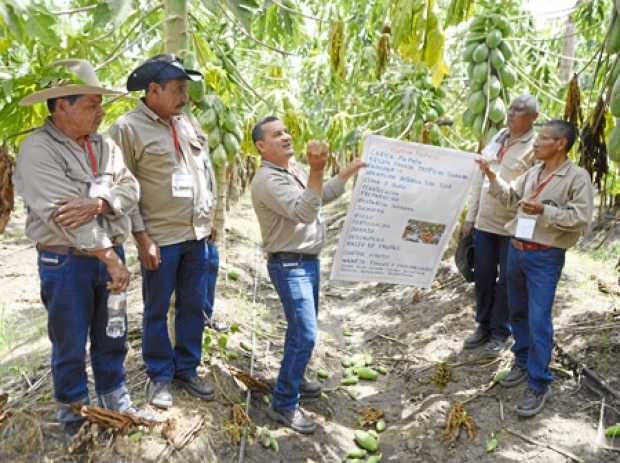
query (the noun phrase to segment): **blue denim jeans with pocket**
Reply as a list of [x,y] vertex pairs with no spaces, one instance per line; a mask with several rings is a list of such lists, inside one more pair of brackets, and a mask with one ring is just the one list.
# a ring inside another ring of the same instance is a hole
[[214,308],[215,294],[219,268],[219,253],[215,242],[206,241],[208,252],[208,256],[206,294],[206,298],[205,311],[207,318],[212,319]]
[[318,258],[312,259],[271,259],[268,263],[268,272],[271,280],[281,300],[287,321],[287,328],[285,337],[284,352],[277,381],[273,394],[272,407],[277,410],[288,410],[296,408],[299,403],[299,390],[316,341],[319,294],[320,266]]
[[[189,379],[197,375],[196,369],[200,363],[202,351],[202,335],[204,327],[204,316],[208,255],[208,248],[203,240],[187,240],[177,244],[160,247],[161,263],[155,271],[149,271],[142,267],[144,309],[142,348],[143,358],[146,364],[148,377],[155,382],[170,383],[173,378]],[[173,291],[175,295],[175,330],[176,342],[173,349],[168,333],[167,316]]]
[[[90,355],[96,392],[101,398],[124,389],[124,362],[127,352],[127,335],[113,339],[106,335],[107,315],[107,299],[109,291],[105,286],[111,279],[105,265],[95,257],[66,255],[44,251],[38,251],[38,268],[41,284],[41,299],[48,313],[48,335],[52,345],[51,364],[55,398],[61,405],[58,416],[61,422],[72,421],[82,419],[71,411],[70,404],[81,402],[85,404],[89,402],[86,362],[86,342],[90,339]],[[114,249],[124,261],[124,253],[122,247],[118,247]]]
[[475,249],[474,256],[474,270],[476,305],[476,320],[481,328],[495,338],[504,339],[510,336],[509,317],[506,282],[507,253],[510,237],[474,229],[474,236]]
[[510,320],[515,341],[512,350],[515,355],[515,365],[528,370],[528,386],[537,393],[545,392],[554,377],[549,368],[553,347],[553,333],[552,310],[556,290],[565,261],[565,249],[551,248],[543,250],[518,250],[511,245],[508,254],[508,298],[510,310]]

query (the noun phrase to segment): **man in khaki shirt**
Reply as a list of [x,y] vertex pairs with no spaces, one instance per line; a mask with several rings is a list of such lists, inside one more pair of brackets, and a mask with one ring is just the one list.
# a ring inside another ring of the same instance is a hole
[[507,377],[499,383],[506,387],[513,387],[527,380],[528,386],[517,408],[517,414],[526,417],[533,416],[541,411],[548,396],[553,376],[549,368],[553,346],[552,308],[556,289],[564,263],[566,249],[574,245],[591,222],[593,211],[593,190],[589,173],[573,164],[567,155],[576,138],[576,128],[566,121],[552,120],[543,126],[534,144],[535,158],[543,163],[534,166],[510,184],[497,175],[486,160],[479,161],[481,169],[490,181],[490,193],[509,208],[516,209],[516,214],[505,227],[513,238],[509,247],[507,271],[508,297],[511,324],[515,341],[512,350],[515,355],[515,364]]
[[[188,80],[202,80],[200,73],[184,68],[180,60],[173,55],[159,55],[148,60],[131,73],[127,83],[128,90],[145,90],[145,95],[136,108],[118,119],[110,130],[110,134],[122,148],[128,168],[133,172],[141,186],[139,208],[132,217],[133,233],[138,245],[142,265],[144,309],[144,323],[142,349],[149,379],[147,394],[150,403],[163,409],[172,406],[172,394],[170,386],[172,381],[193,395],[205,400],[213,399],[213,388],[196,375],[201,360],[208,267],[208,250],[206,240],[212,233],[213,189],[215,182],[209,159],[207,139],[181,111],[188,101],[187,90]],[[175,320],[176,344],[172,346],[168,335],[167,315],[172,293],[176,293]]]
[[320,273],[318,256],[325,242],[325,228],[320,216],[321,206],[339,197],[344,191],[344,184],[366,163],[354,161],[336,176],[323,184],[324,170],[328,155],[328,145],[312,141],[308,145],[308,162],[310,170],[308,175],[297,166],[292,158],[294,153],[291,135],[281,120],[271,116],[258,122],[252,132],[253,141],[261,155],[261,166],[251,184],[252,203],[260,225],[263,241],[263,247],[268,256],[268,270],[270,278],[281,300],[287,321],[287,329],[283,357],[276,385],[273,394],[272,407],[267,411],[273,419],[301,433],[313,433],[316,425],[298,408],[300,395],[307,398],[320,396],[320,385],[305,380],[304,374],[316,341]]
[[27,210],[26,235],[37,243],[41,296],[48,313],[48,332],[52,345],[52,372],[55,399],[60,403],[58,417],[68,437],[76,433],[84,420],[72,407],[89,403],[85,353],[88,338],[96,389],[100,405],[118,411],[136,413],[125,385],[123,364],[127,353],[127,335],[112,337],[106,333],[108,318],[107,300],[110,292],[119,293],[126,291],[130,275],[125,265],[122,245],[130,231],[129,212],[136,207],[139,195],[139,185],[129,170],[125,167],[120,149],[111,139],[96,132],[104,114],[101,107],[102,95],[122,93],[101,87],[90,63],[83,60],[64,60],[57,62],[77,75],[76,83],[62,82],[28,96],[19,103],[29,105],[46,101],[50,115],[44,125],[30,134],[21,145],[13,180],[17,191],[23,197]]
[[[513,215],[512,211],[489,193],[488,181],[484,181],[484,177],[479,171],[475,176],[468,204],[468,211],[462,230],[464,235],[474,232],[474,274],[476,305],[476,321],[478,325],[474,333],[465,340],[464,347],[470,349],[485,345],[485,354],[497,355],[505,348],[510,334],[508,319],[509,314],[506,287],[506,268],[509,236],[504,226]],[[516,98],[511,104],[508,111],[508,127],[500,131],[483,150],[482,154],[498,172],[499,177],[509,182],[525,172],[534,162],[532,147],[535,137],[533,126],[538,114],[538,103],[533,96],[527,94]]]

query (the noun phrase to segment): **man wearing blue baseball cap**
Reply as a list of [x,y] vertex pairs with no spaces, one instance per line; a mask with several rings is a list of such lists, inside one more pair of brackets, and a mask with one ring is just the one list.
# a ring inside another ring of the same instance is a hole
[[[127,90],[144,90],[145,94],[136,108],[118,119],[110,129],[110,134],[123,149],[126,163],[142,187],[139,207],[132,216],[132,232],[137,244],[142,265],[144,313],[142,351],[149,378],[147,386],[147,399],[154,407],[167,408],[172,407],[172,382],[185,389],[191,394],[205,400],[213,399],[213,388],[198,376],[197,369],[201,359],[208,266],[208,239],[213,232],[213,213],[215,180],[209,159],[206,135],[181,112],[188,101],[187,88],[188,80],[202,80],[200,72],[184,68],[182,61],[174,55],[164,54],[149,59],[131,73],[127,82]],[[167,314],[173,292],[176,298],[175,329],[176,341],[173,347],[168,335]]]

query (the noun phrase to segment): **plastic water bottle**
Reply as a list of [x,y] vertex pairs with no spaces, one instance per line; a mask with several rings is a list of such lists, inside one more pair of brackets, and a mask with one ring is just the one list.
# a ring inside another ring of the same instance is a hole
[[121,337],[126,333],[127,295],[126,291],[121,293],[109,293],[107,302],[108,316],[108,320],[106,328],[106,333],[108,337],[115,338]]

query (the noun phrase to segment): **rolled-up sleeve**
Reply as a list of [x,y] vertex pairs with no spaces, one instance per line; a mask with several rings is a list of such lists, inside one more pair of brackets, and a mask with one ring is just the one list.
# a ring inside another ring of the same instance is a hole
[[339,197],[344,193],[345,189],[345,182],[337,175],[330,179],[323,185],[322,202],[323,205],[327,204],[333,201]]
[[545,204],[543,213],[541,217],[544,224],[548,226],[552,226],[561,230],[572,231],[581,231],[587,228],[592,219],[593,209],[593,197],[594,195],[592,185],[587,175],[582,175],[575,180],[575,185],[571,195],[571,199],[561,207]]
[[499,176],[496,177],[495,181],[490,182],[489,190],[489,194],[503,202],[507,209],[513,209],[517,207],[518,202],[522,199],[524,190],[527,173],[525,173],[510,183],[507,182]]
[[278,214],[298,223],[308,224],[314,222],[317,218],[322,202],[321,198],[316,192],[309,188],[305,188],[301,193],[297,188],[290,184],[287,178],[278,174],[267,175],[263,184],[256,188],[257,198],[264,206]]
[[97,250],[111,247],[113,243],[105,230],[98,224],[97,220],[92,220],[74,229],[68,229],[55,224],[54,217],[60,201],[68,198],[81,197],[80,192],[66,173],[51,151],[42,144],[35,141],[27,140],[22,144],[18,157],[14,180],[17,191],[23,198],[29,210],[42,220],[53,233],[65,238],[76,248],[87,250]]
[[119,147],[112,140],[108,139],[105,142],[109,151],[110,159],[110,166],[113,172],[113,182],[110,188],[98,196],[107,201],[112,210],[113,214],[120,217],[128,214],[136,208],[139,200],[139,184],[132,173],[125,165],[122,153]]
[[[118,147],[122,154],[122,158],[125,167],[133,177],[136,171],[136,158],[135,141],[131,135],[131,128],[117,122],[108,129],[108,134]],[[145,226],[143,218],[140,212],[139,206],[137,205],[130,210],[129,214],[132,226],[132,233],[145,231]],[[139,199],[139,189],[138,191],[138,201]],[[138,184],[137,179],[135,184]]]

